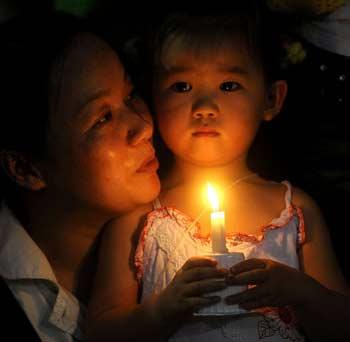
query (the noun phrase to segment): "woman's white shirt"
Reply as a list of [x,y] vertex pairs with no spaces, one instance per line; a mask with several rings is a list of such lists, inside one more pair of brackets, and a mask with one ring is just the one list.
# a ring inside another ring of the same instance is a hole
[[4,278],[11,291],[23,309],[37,333],[42,341],[78,341],[83,340],[84,335],[83,330],[83,326],[86,310],[83,304],[79,302],[75,296],[61,287],[58,283],[51,266],[46,257],[12,213],[4,203],[0,210],[0,276]]

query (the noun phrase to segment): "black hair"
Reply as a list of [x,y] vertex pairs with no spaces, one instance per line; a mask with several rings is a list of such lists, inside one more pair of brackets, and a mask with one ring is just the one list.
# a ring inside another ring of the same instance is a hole
[[0,145],[1,149],[13,150],[36,156],[42,156],[46,145],[46,127],[49,115],[49,98],[52,92],[51,85],[52,69],[62,56],[66,48],[77,33],[84,31],[79,19],[65,13],[52,13],[28,16],[18,16],[1,26],[1,43],[3,52],[0,57],[1,83],[1,124]]
[[[81,33],[87,32],[101,36],[101,32],[97,31],[91,23],[67,13],[50,11],[51,12],[28,13],[20,15],[0,25],[0,42],[2,49],[0,56],[0,81],[2,90],[0,94],[0,154],[4,151],[15,152],[30,161],[39,160],[47,156],[47,138],[49,117],[55,106],[60,89],[62,73],[60,71],[64,63],[65,56],[73,40]],[[19,189],[5,173],[4,169],[0,165],[0,191],[5,199],[16,196]]]
[[[261,1],[247,0],[237,0],[225,8],[203,8],[190,11],[164,11],[163,15],[159,14],[153,21],[145,35],[139,39],[135,38],[134,44],[130,44],[131,59],[134,55],[134,79],[141,89],[143,95],[148,101],[152,108],[152,101],[151,84],[159,69],[162,70],[162,53],[174,39],[181,38],[184,45],[196,49],[213,45],[214,47],[230,41],[236,42],[237,38],[244,43],[248,53],[256,59],[257,65],[261,67],[267,87],[271,86],[275,80],[282,79],[280,66],[283,54],[277,27],[278,18]],[[174,157],[163,142],[159,132],[156,127],[154,141],[159,159],[161,160],[160,177],[166,175],[173,165]],[[255,143],[251,150],[254,156],[257,144]],[[250,164],[257,164],[254,157]],[[259,167],[251,166],[258,171]]]
[[170,13],[159,21],[155,22],[150,32],[147,49],[149,62],[153,75],[162,65],[161,56],[174,39],[180,38],[183,44],[194,49],[211,46],[220,46],[220,44],[239,39],[244,43],[248,53],[256,60],[257,64],[261,66],[265,77],[265,81],[270,84],[279,78],[280,64],[282,53],[280,46],[278,31],[275,26],[276,20],[274,15],[267,8],[262,1],[246,0],[244,1],[237,1],[228,8],[222,9],[218,9],[206,8],[193,11],[177,11]]

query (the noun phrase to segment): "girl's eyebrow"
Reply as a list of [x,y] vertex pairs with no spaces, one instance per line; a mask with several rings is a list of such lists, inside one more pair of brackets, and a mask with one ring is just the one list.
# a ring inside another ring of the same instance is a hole
[[248,75],[249,73],[247,69],[243,67],[239,66],[234,66],[232,67],[223,65],[219,67],[219,71],[224,72],[232,73],[233,74],[244,75]]
[[[247,69],[241,66],[231,66],[223,65],[218,67],[219,72],[228,73],[242,75],[248,75],[249,73]],[[193,70],[193,68],[182,66],[165,66],[164,65],[163,70],[166,74],[170,74],[172,75],[176,74],[183,73]]]

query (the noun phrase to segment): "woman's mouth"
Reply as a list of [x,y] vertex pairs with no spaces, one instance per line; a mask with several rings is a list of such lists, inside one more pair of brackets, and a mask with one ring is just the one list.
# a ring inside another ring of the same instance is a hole
[[158,169],[159,165],[159,163],[155,155],[153,155],[150,157],[145,159],[143,163],[141,165],[137,170],[136,172],[139,173],[150,173],[154,172]]

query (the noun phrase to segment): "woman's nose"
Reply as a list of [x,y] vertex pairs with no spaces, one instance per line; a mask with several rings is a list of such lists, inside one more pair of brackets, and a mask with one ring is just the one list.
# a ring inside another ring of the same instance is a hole
[[135,114],[135,117],[132,124],[129,128],[127,134],[127,136],[129,144],[134,146],[146,141],[148,141],[152,138],[153,132],[153,122],[151,116],[149,112],[145,112],[141,114]]
[[203,97],[198,99],[193,103],[192,108],[192,113],[194,118],[197,119],[213,119],[217,117],[219,112],[219,109],[216,103],[213,98],[209,97]]

